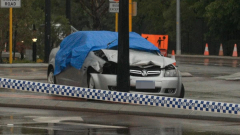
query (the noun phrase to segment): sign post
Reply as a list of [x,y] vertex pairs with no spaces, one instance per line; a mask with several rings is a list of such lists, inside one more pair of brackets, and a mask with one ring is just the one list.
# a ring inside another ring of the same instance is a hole
[[[118,32],[118,21],[119,5],[119,0],[109,0],[109,11],[110,13],[114,13],[116,14],[115,17],[115,31]],[[129,32],[132,32],[132,16],[136,16],[137,14],[137,2],[132,2],[132,0],[129,0]]]
[[1,0],[1,8],[21,8],[21,0]]
[[21,8],[21,0],[1,0],[1,8],[9,8],[9,63],[12,64],[12,59],[13,61],[12,56],[12,8]]
[[118,20],[119,6],[119,0],[109,0],[109,12],[111,13],[115,13],[115,32],[118,32]]

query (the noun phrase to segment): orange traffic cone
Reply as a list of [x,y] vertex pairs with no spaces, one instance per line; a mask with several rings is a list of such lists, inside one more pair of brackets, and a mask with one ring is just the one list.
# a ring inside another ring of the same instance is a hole
[[208,44],[206,43],[204,54],[205,55],[209,55]]
[[[175,53],[173,49],[172,52],[171,58],[175,60]],[[172,64],[176,66],[176,61],[175,63]]]
[[219,56],[223,56],[223,51],[222,44],[220,45]]
[[234,57],[237,57],[238,56],[237,51],[237,45],[235,43],[233,52],[232,56]]

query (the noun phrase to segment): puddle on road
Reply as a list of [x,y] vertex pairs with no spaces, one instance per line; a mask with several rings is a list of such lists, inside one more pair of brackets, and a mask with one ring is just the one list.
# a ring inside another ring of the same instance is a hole
[[[32,117],[17,116],[12,117],[6,116],[2,116],[4,117],[0,117],[0,134],[12,134],[23,135],[27,134],[32,135],[36,134],[39,135],[92,135],[121,135],[165,135],[229,135],[233,133],[229,133],[225,132],[220,132],[217,128],[215,129],[214,127],[205,129],[206,128],[190,128],[183,125],[179,123],[170,125],[162,123],[156,127],[150,125],[142,126],[136,126],[126,125],[116,126],[118,125],[104,123],[104,125],[98,124],[93,124],[85,122],[81,120],[75,121],[60,121],[57,123],[43,123],[35,122]],[[212,129],[214,131],[208,131]],[[60,117],[65,118],[66,117]]]
[[204,58],[204,59],[196,61],[193,59],[194,60],[190,59],[178,59],[176,60],[178,64],[190,64],[197,65],[212,66],[222,66],[233,67],[237,68],[235,67],[240,67],[240,61],[238,60],[221,60],[223,59],[218,60],[206,58]]
[[[97,122],[91,123],[84,121],[79,117],[77,121],[75,119],[78,117],[72,118],[74,117],[53,117],[55,122],[51,123],[46,123],[48,122],[42,120],[50,120],[46,119],[42,119],[39,121],[34,120],[35,117],[17,116],[9,116],[8,113],[2,113],[0,119],[0,134],[9,134],[26,135],[24,134],[32,135],[36,134],[37,135],[92,135],[106,135],[104,134],[111,135],[169,135],[231,135],[237,132],[231,129],[219,131],[219,127],[213,126],[209,127],[203,124],[199,127],[193,124],[189,127],[184,124],[176,122],[171,124],[167,123],[158,123],[158,125],[145,124],[143,125],[140,124],[134,125],[134,121],[128,123],[117,125],[113,123],[103,122]],[[221,125],[226,127],[236,127],[239,125]],[[59,122],[56,122],[55,118],[59,118]],[[49,116],[38,116],[41,117],[46,118]],[[74,120],[65,120],[71,118]],[[147,119],[150,120],[152,119]],[[230,123],[233,124],[235,123]]]
[[41,135],[92,135],[96,135],[100,134],[105,135],[105,134],[110,135],[157,135],[229,135],[231,134],[216,132],[218,131],[197,131],[197,128],[196,131],[187,130],[179,128],[170,127],[158,129],[154,128],[145,128],[141,127],[137,128],[117,129],[108,128],[102,129],[104,128],[84,128],[76,126],[66,125],[51,124],[39,125],[26,125],[22,124],[15,127],[16,126],[11,127],[7,127],[1,126],[0,129],[0,134],[14,134],[23,135],[27,134],[32,135],[36,134]]

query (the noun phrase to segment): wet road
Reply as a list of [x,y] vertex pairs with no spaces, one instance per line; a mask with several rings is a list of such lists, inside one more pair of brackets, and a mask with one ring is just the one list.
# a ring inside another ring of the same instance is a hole
[[221,66],[230,67],[240,67],[240,59],[223,59],[209,58],[205,58],[195,57],[197,58],[192,57],[186,58],[188,57],[177,57],[176,60],[178,64],[192,64],[197,65],[214,66],[218,66],[223,67]]
[[6,76],[38,76],[45,77],[46,79],[47,75],[47,67],[45,68],[1,68],[0,73],[1,77]]
[[81,112],[64,111],[46,110],[32,109],[12,108],[0,107],[0,134],[15,134],[19,135],[24,134],[29,134],[31,135],[36,134],[63,135],[100,135],[104,134],[115,135],[158,135],[236,135],[240,133],[240,123],[231,123],[219,121],[188,120],[184,119],[165,118],[157,117],[138,116],[130,115],[123,115],[103,113]]
[[[127,115],[118,115],[103,113],[76,112],[47,110],[12,108],[0,108],[0,134],[48,134],[52,135],[79,134],[93,135],[104,134],[119,134],[136,135],[141,134],[174,135],[188,135],[192,134],[199,135],[229,135],[240,134],[240,123],[235,123],[204,121],[168,118],[150,117]],[[177,59],[178,68],[183,72],[190,72],[194,77],[183,77],[183,81],[186,89],[185,97],[192,99],[216,101],[234,103],[240,103],[239,81],[232,81],[218,80],[212,77],[232,74],[240,71],[239,65],[239,61],[235,62],[230,60],[212,60],[206,61],[203,59]],[[80,99],[63,97],[49,95],[38,93],[32,93],[14,90],[1,89],[0,96],[2,98],[36,98],[56,100],[74,100],[84,102]],[[46,68],[1,68],[0,74],[4,75],[19,76],[35,76],[35,75],[46,78]],[[45,82],[47,80],[32,80],[30,81]]]
[[231,81],[221,80],[214,78],[216,77],[234,74],[240,72],[240,60],[233,60],[229,59],[225,60],[221,59],[209,59],[207,60],[203,58],[177,58],[176,61],[177,61],[178,69],[182,72],[188,72],[192,74],[194,76],[190,77],[183,77],[183,83],[186,89],[185,98],[192,99],[204,100],[213,101],[223,102],[234,103],[239,103],[240,105],[240,92],[239,88],[240,86],[239,81]]
[[228,75],[240,72],[240,60],[222,59],[214,59],[196,58],[178,58],[176,59],[178,67],[181,72],[190,72],[193,76],[198,77],[215,77],[224,75]]

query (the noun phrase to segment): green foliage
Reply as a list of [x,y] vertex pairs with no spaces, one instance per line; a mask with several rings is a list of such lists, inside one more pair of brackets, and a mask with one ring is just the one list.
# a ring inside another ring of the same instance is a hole
[[[76,2],[76,5],[79,5],[79,8],[81,8],[80,13],[79,15],[79,12],[77,12],[79,17],[78,20],[81,21],[77,23],[82,25],[83,26],[79,29],[82,30],[101,30],[104,28],[108,28],[106,24],[108,23],[103,23],[102,19],[103,20],[106,22],[107,20],[106,18],[110,17],[108,14],[108,0],[80,0]],[[82,20],[79,19],[81,18]]]
[[239,35],[240,33],[240,21],[239,17],[240,9],[239,4],[240,6],[240,1],[232,0],[217,0],[213,2],[206,6],[206,11],[205,15],[210,31],[209,30],[209,35],[213,35],[219,39],[228,40],[227,36],[225,35],[232,36],[233,39],[235,34]]
[[[43,19],[43,12],[38,8],[33,8],[32,5],[36,0],[32,0],[30,1],[26,0],[22,0],[21,7],[22,8],[13,8],[13,34],[16,29],[17,31],[17,42],[24,41],[27,47],[30,47],[30,43],[32,42],[33,34],[32,36],[33,32],[32,30],[33,24],[37,24],[35,25],[38,26],[42,23]],[[9,30],[9,9],[0,9],[1,10],[0,14],[1,18],[0,25],[0,30],[2,33],[2,35],[6,35]],[[3,48],[4,44],[4,43],[8,41],[8,38],[4,37],[2,37],[0,43],[1,49]]]
[[151,0],[145,1],[141,0],[137,0],[138,4],[137,2],[138,7],[137,8],[138,12],[136,17],[133,17],[133,30],[139,33],[143,33],[158,34],[164,34],[165,32],[163,25],[164,25],[165,20],[163,16],[164,9],[165,10],[166,10],[170,2],[169,1],[161,0],[155,1],[157,0]]
[[[240,12],[240,1],[234,0],[181,0],[181,35],[183,51],[187,51],[195,53],[198,51],[202,52],[205,42],[217,43],[219,47],[219,42],[225,43],[229,46],[232,46],[233,41],[238,41],[240,36],[240,18],[238,17]],[[71,0],[71,23],[66,18],[66,0],[51,0],[51,25],[52,23],[51,32],[51,38],[52,42],[51,47],[55,47],[58,46],[63,38],[70,34],[70,23],[79,30],[108,30],[115,31],[115,13],[108,13],[109,0]],[[133,31],[138,33],[159,34],[169,34],[170,42],[174,45],[176,37],[176,0],[132,0],[137,2],[137,16],[133,17]],[[22,0],[21,8],[13,8],[13,32],[17,29],[17,42],[24,41],[24,47],[30,49],[32,46],[32,38],[36,35],[38,39],[37,44],[37,54],[43,60],[44,52],[44,44],[45,4],[45,0]],[[1,8],[0,11],[0,51],[4,49],[5,42],[8,42],[7,32],[9,29],[9,9]],[[33,33],[33,24],[36,25],[37,32]],[[232,47],[227,47],[230,51]],[[195,49],[196,49],[196,52],[191,51]]]
[[19,59],[15,59],[17,60],[13,60],[13,63],[32,63],[34,62],[29,60],[23,59],[24,60]]

